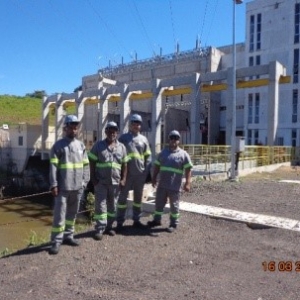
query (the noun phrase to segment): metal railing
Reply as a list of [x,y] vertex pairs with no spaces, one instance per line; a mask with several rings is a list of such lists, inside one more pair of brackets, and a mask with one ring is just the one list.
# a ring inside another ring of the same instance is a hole
[[[245,146],[245,150],[239,153],[239,157],[238,170],[250,168],[270,165],[278,163],[291,162],[292,165],[300,165],[300,147],[282,146]],[[230,169],[231,163],[231,146],[221,145],[212,145],[186,144],[180,146],[189,153],[193,163],[198,169],[210,171],[226,172]],[[35,147],[28,152],[33,156],[33,152],[40,150],[40,147]],[[157,150],[166,145],[159,145],[159,143],[156,148]],[[46,145],[47,149],[48,152],[50,148],[50,143]],[[88,152],[92,145],[86,145]],[[35,145],[35,146],[40,146],[39,144]]]
[[[245,146],[245,150],[239,153],[238,169],[244,169],[270,165],[279,163],[290,162],[293,164],[297,164],[300,160],[300,147],[276,146]],[[180,145],[184,150],[188,152],[194,165],[203,170],[223,172],[228,172],[231,165],[231,146],[198,145]]]

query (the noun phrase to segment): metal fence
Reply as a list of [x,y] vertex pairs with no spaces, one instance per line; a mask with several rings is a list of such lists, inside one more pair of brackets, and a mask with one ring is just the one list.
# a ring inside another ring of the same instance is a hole
[[[290,162],[294,165],[298,165],[300,160],[300,147],[274,146],[245,146],[245,151],[237,153],[239,157],[238,162],[238,169],[244,169],[270,165],[279,163]],[[189,153],[193,163],[200,170],[206,170],[220,172],[228,172],[231,166],[231,146],[198,145],[181,145],[182,148]]]
[[[239,153],[239,158],[238,169],[245,169],[287,162],[291,162],[291,165],[300,165],[300,147],[280,146],[245,146],[245,150]],[[185,144],[180,146],[188,152],[194,165],[200,170],[224,172],[228,172],[231,166],[231,146],[221,145],[213,145]],[[0,146],[0,157],[1,167],[6,169],[9,163],[13,163],[19,165],[19,161],[22,157],[19,155],[13,159],[4,152]],[[35,151],[39,153],[39,149],[28,149],[28,154],[30,157]],[[9,152],[16,153],[16,149],[9,148]],[[157,145],[156,149],[160,149],[166,145],[158,145]],[[86,148],[89,150],[90,146]],[[20,168],[21,164],[18,168]]]

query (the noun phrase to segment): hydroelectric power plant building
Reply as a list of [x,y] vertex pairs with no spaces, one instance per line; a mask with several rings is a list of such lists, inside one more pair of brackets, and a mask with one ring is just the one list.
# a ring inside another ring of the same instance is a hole
[[[178,47],[175,53],[168,55],[161,55],[144,60],[136,60],[127,64],[122,64],[101,69],[96,73],[82,78],[82,91],[68,94],[57,94],[45,98],[43,104],[42,153],[47,154],[49,114],[51,107],[55,107],[56,120],[55,141],[62,136],[62,126],[65,113],[64,107],[71,103],[76,106],[78,116],[81,121],[81,137],[89,147],[96,140],[104,137],[104,128],[107,121],[114,120],[119,124],[121,132],[127,131],[129,113],[134,112],[141,114],[144,120],[143,131],[149,138],[153,151],[158,150],[161,144],[165,142],[166,134],[172,129],[178,129],[182,134],[184,144],[230,144],[232,123],[233,68],[232,57],[232,45],[215,48],[211,47],[203,48],[198,41],[194,50],[181,52]],[[285,145],[300,146],[299,111],[299,48],[300,4],[295,0],[282,1],[270,0],[254,0],[246,4],[246,41],[236,45],[236,136],[244,136],[246,145]]]

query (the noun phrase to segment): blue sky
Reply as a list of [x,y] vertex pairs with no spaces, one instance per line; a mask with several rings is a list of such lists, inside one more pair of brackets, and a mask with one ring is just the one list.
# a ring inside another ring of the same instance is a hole
[[[83,76],[97,73],[98,68],[107,67],[110,60],[112,65],[120,64],[123,56],[124,63],[131,62],[136,54],[138,60],[152,57],[154,53],[159,54],[161,47],[163,55],[174,53],[177,41],[181,51],[192,50],[195,46],[198,35],[202,46],[217,46],[228,45],[232,43],[232,30],[233,0],[0,0],[0,20],[1,36],[0,59],[0,94],[6,94],[23,96],[36,90],[45,90],[48,95],[58,92],[70,93],[81,84],[81,80]],[[245,38],[245,13],[246,3],[252,1],[244,0],[244,4],[236,6],[236,42],[243,42]]]

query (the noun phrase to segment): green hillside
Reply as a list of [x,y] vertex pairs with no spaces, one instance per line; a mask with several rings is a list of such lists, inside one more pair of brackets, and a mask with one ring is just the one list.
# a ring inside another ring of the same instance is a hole
[[[24,122],[32,125],[36,125],[41,124],[42,114],[42,99],[30,97],[23,97],[7,95],[0,95],[0,125],[5,124],[11,125],[21,123],[19,122]],[[50,125],[54,125],[54,121],[55,113],[53,109],[50,112]],[[76,108],[72,107],[67,109],[67,113],[74,113],[75,109]]]
[[25,122],[31,124],[41,124],[42,106],[42,99],[33,98],[27,97],[22,97],[6,95],[0,95],[0,127],[3,123],[8,125],[16,124],[21,122]]

